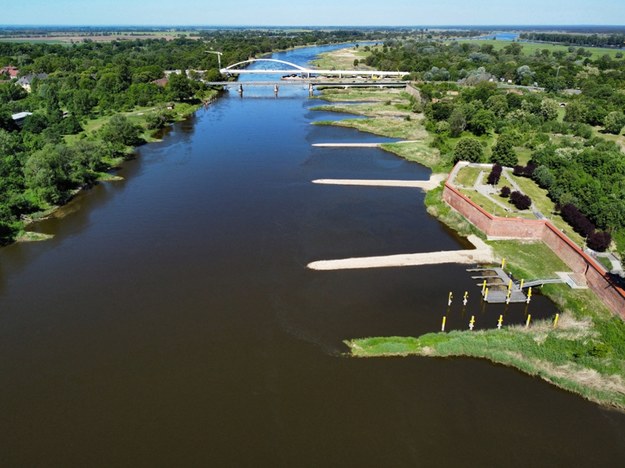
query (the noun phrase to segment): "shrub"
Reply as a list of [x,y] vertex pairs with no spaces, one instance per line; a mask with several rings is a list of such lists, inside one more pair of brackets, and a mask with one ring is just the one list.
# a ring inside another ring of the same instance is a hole
[[499,182],[502,172],[502,166],[498,164],[494,164],[490,173],[487,180],[487,183],[491,185],[495,185]]
[[612,240],[610,232],[605,231],[595,231],[588,236],[587,243],[588,247],[594,250],[600,252],[604,252],[610,245]]
[[500,194],[503,198],[507,198],[510,196],[511,190],[509,187],[505,186],[501,188]]
[[561,207],[561,214],[563,218],[576,232],[585,237],[590,236],[596,228],[591,221],[582,213],[579,210],[576,206],[571,203],[567,203]]
[[510,202],[519,210],[525,210],[530,208],[532,203],[530,197],[518,191],[513,191],[510,195]]

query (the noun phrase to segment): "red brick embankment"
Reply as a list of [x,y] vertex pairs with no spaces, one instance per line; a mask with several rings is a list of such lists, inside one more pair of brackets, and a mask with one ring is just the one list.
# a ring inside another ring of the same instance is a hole
[[516,218],[505,218],[494,216],[483,209],[456,189],[452,182],[448,179],[445,184],[443,195],[444,200],[490,238],[524,239],[529,240],[541,240],[569,266],[573,272],[583,276],[588,285],[609,308],[616,314],[625,320],[625,290],[614,284],[598,263],[581,249],[556,227],[551,222],[544,220],[531,220]]

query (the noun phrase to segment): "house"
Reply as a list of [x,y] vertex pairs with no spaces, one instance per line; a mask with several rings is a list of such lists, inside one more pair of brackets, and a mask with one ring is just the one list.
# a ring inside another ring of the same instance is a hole
[[18,86],[19,85],[27,91],[30,92],[32,83],[35,78],[39,80],[43,80],[47,78],[49,76],[45,73],[42,73],[38,74],[32,74],[26,75],[20,78],[17,82]]
[[169,81],[167,77],[165,77],[155,80],[153,80],[152,83],[160,87],[165,87]]
[[11,79],[17,78],[19,74],[19,69],[13,66],[6,66],[1,68],[0,69],[0,75],[4,75]]
[[21,112],[13,114],[12,113],[12,118],[15,124],[19,127],[23,125],[25,118],[33,114],[31,113],[33,112]]

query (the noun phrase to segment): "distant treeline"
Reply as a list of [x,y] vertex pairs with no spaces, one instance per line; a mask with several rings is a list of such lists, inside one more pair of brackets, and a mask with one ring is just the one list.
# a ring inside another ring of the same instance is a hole
[[568,45],[577,46],[610,47],[620,48],[625,47],[625,34],[611,34],[607,35],[589,34],[578,34],[538,32],[533,32],[529,33],[523,33],[520,37],[524,40],[557,43]]

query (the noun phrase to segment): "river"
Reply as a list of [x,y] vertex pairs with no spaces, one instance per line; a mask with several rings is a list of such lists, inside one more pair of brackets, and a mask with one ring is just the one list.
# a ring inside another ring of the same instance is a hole
[[[449,328],[466,328],[471,313],[485,326],[493,326],[504,306],[480,306],[478,287],[462,265],[326,272],[307,270],[306,263],[320,259],[466,248],[464,242],[426,213],[421,192],[411,189],[321,186],[310,183],[315,178],[429,178],[429,170],[376,149],[313,149],[312,142],[380,140],[348,129],[311,126],[311,122],[329,114],[312,111],[306,88],[284,86],[276,98],[271,89],[246,88],[242,99],[234,91],[167,131],[162,142],[143,146],[119,173],[125,181],[101,184],[81,194],[54,217],[35,227],[56,237],[47,242],[12,245],[0,251],[0,466],[314,466],[613,466],[625,457],[625,415],[600,407],[515,370],[472,359],[351,359],[343,339],[379,335],[416,335],[439,329],[449,290],[470,292],[469,306],[451,305]],[[307,48],[275,55],[304,64],[326,48]],[[528,309],[535,316],[551,316],[555,308],[538,295]],[[523,321],[525,306],[511,306],[506,313],[509,321]]]

